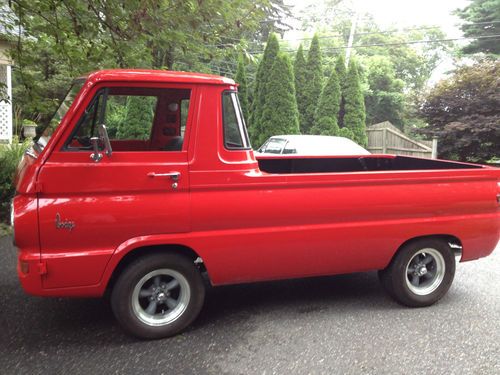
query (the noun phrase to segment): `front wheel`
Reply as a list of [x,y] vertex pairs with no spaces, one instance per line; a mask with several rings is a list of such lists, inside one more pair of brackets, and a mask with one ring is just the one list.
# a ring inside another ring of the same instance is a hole
[[190,324],[198,315],[203,305],[205,290],[201,275],[191,259],[174,254],[155,254],[140,258],[130,264],[119,277],[113,288],[111,296],[111,306],[117,319],[126,331],[139,338],[154,339],[171,336],[180,332]]
[[450,287],[455,273],[455,259],[452,250],[446,242],[432,239],[422,239],[408,244],[401,248],[386,269],[379,271],[379,277],[385,289],[397,302],[410,307],[421,307],[431,305],[443,297]]

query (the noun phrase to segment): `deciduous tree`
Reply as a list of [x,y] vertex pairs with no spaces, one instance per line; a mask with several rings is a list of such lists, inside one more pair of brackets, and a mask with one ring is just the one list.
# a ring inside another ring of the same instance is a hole
[[484,162],[494,157],[500,157],[500,62],[485,60],[472,66],[465,66],[460,68],[449,78],[438,83],[427,95],[421,107],[420,114],[428,121],[428,126],[420,131],[428,136],[437,136],[439,140],[439,157],[476,162]]
[[364,60],[367,72],[366,77],[368,85],[368,89],[365,93],[366,117],[367,124],[374,124],[379,122],[388,121],[403,130],[403,119],[405,107],[405,96],[403,91],[404,83],[402,80],[396,78],[394,68],[390,59],[384,56],[374,56]]
[[248,0],[234,1],[214,0],[192,1],[152,0],[147,1],[113,0],[100,1],[80,0],[49,1],[44,0],[10,0],[12,12],[2,23],[7,29],[8,34],[15,35],[13,54],[16,67],[13,73],[14,102],[22,108],[22,117],[39,118],[42,123],[49,119],[72,79],[85,73],[104,68],[146,68],[209,72],[233,76],[238,52],[248,47],[248,41],[259,43],[262,34],[274,29],[283,30],[282,15],[289,11],[282,0]]

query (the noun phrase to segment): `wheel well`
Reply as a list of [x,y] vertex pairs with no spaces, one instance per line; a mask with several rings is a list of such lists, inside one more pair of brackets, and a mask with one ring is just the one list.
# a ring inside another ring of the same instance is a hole
[[444,235],[438,234],[440,235],[429,235],[416,237],[408,240],[401,244],[395,254],[396,254],[404,247],[410,243],[424,239],[429,239],[440,240],[448,243],[455,256],[456,260],[460,260],[462,255],[462,244],[460,240],[456,237],[451,235]]
[[126,267],[138,258],[152,254],[161,252],[165,253],[176,254],[187,257],[194,262],[202,273],[207,271],[203,262],[203,261],[195,251],[187,246],[179,245],[155,245],[153,246],[143,246],[132,250],[123,257],[115,268],[108,282],[105,294],[109,294],[110,293],[117,278]]

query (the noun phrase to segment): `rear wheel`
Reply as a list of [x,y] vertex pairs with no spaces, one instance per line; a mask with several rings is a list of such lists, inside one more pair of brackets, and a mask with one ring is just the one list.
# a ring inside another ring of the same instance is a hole
[[156,254],[137,259],[122,272],[114,286],[111,296],[111,306],[117,319],[126,331],[140,338],[154,339],[171,336],[180,332],[190,324],[198,315],[203,305],[205,290],[201,276],[193,261],[186,257],[173,254]]
[[443,297],[450,287],[454,277],[455,269],[455,260],[452,250],[446,242],[433,239],[422,239],[408,244],[401,248],[386,269],[379,271],[379,277],[385,289],[397,302],[410,307],[421,307],[431,305]]

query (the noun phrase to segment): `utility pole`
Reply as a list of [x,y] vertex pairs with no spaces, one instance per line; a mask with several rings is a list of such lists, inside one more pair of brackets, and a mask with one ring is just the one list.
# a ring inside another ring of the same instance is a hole
[[345,58],[346,66],[348,66],[351,53],[352,45],[353,45],[354,37],[356,30],[358,20],[359,16],[358,10],[356,10],[353,17],[351,25],[350,33],[348,43],[346,50],[346,54]]

